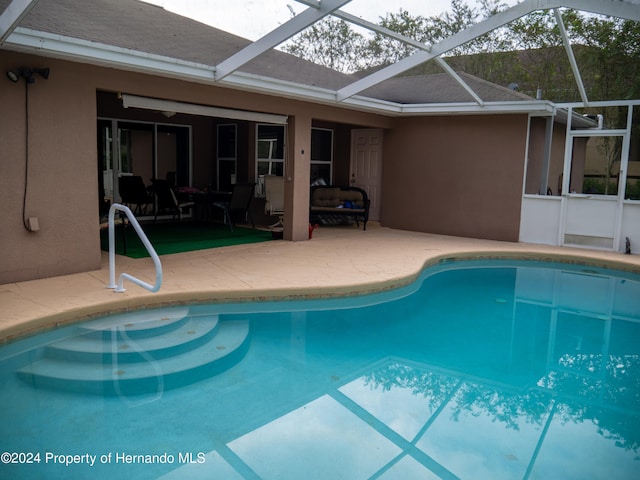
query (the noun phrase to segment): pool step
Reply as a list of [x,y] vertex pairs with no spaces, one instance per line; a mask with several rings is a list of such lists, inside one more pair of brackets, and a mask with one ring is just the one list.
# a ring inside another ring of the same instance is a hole
[[114,327],[107,336],[101,332],[99,336],[84,333],[80,335],[62,340],[49,345],[45,349],[43,356],[65,360],[73,360],[79,362],[130,362],[143,361],[142,352],[156,359],[169,357],[181,352],[193,349],[199,343],[204,343],[214,336],[219,326],[218,316],[208,316],[204,318],[193,319],[189,318],[180,322],[175,329],[152,336],[138,336],[128,331],[124,331],[122,327]]
[[113,338],[113,332],[116,331],[130,338],[139,338],[151,336],[156,336],[162,333],[173,331],[183,325],[188,318],[189,312],[188,307],[172,307],[163,309],[160,312],[156,310],[146,310],[113,315],[108,317],[84,323],[78,326],[78,330],[81,334],[85,334],[91,336],[100,337],[110,340]]
[[139,325],[129,320],[123,323],[108,322],[101,325],[83,325],[80,335],[65,339],[44,347],[42,358],[18,370],[18,376],[25,381],[34,385],[62,390],[107,395],[126,395],[151,394],[193,383],[225,371],[241,360],[248,349],[249,339],[249,320],[220,321],[216,314],[202,317],[183,317],[166,320],[155,320],[143,319]]

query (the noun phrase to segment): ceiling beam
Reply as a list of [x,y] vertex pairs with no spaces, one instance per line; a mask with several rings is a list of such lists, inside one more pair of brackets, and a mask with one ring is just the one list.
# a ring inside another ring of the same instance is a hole
[[484,105],[484,102],[479,96],[458,74],[449,64],[440,57],[436,57],[434,61],[436,61],[440,67],[462,87],[474,100],[480,106]]
[[336,97],[337,101],[342,101],[385,80],[389,79],[423,63],[438,57],[449,51],[474,39],[536,10],[539,3],[545,3],[538,0],[526,0],[511,8],[490,17],[483,21],[445,39],[433,45],[429,51],[420,51],[411,56],[401,60],[345,87],[338,91]]
[[311,7],[296,15],[288,21],[249,45],[216,66],[216,80],[220,80],[237,70],[241,67],[260,55],[276,47],[301,31],[328,15],[342,6],[350,2],[352,0],[322,0],[317,7]]
[[38,0],[13,0],[6,8],[0,16],[0,45],[2,45],[6,39],[13,31],[20,22],[38,2]]
[[[332,15],[351,23],[412,46],[426,52],[431,52],[431,46],[383,27],[341,10],[336,10]],[[455,80],[479,105],[483,105],[483,101],[471,87],[439,56],[435,60],[443,70]]]
[[565,7],[588,12],[632,20],[640,21],[640,8],[638,0],[523,0],[523,1],[504,11],[498,13],[476,24],[433,45],[429,51],[422,50],[411,56],[397,62],[343,88],[336,93],[336,99],[340,102],[379,83],[402,73],[425,62],[436,58],[455,48],[489,32],[537,10],[547,10]]
[[295,0],[299,3],[301,3],[314,8],[319,8],[321,3],[321,0]]
[[545,8],[554,8],[565,7],[598,14],[626,19],[627,20],[640,21],[640,2],[637,0],[561,0],[552,2],[558,4]]
[[567,32],[566,28],[559,9],[555,8],[553,11],[556,21],[558,25],[563,44],[580,94],[582,100],[586,107],[588,105],[588,98],[581,75]]

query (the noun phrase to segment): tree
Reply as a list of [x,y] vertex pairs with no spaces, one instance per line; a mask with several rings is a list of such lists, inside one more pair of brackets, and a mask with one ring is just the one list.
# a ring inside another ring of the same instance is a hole
[[[351,73],[368,68],[389,65],[416,52],[416,47],[377,33],[367,37],[356,32],[347,22],[329,17],[304,30],[283,46],[283,50],[297,56],[346,73]],[[481,0],[479,10],[470,7],[462,0],[451,0],[451,11],[434,17],[413,16],[407,11],[401,8],[397,13],[389,13],[379,19],[380,26],[427,45],[432,45],[506,8],[499,0]],[[508,37],[503,30],[496,30],[455,49],[452,53],[456,54],[473,53],[490,49],[505,49],[505,41]]]
[[[465,44],[447,53],[446,61],[456,70],[463,71],[500,85],[518,84],[522,92],[534,96],[539,88],[545,98],[554,101],[577,101],[580,97],[554,14],[550,11],[537,11]],[[570,9],[562,9],[561,15],[569,33],[588,96],[602,100],[640,98],[640,92],[640,22],[584,14]],[[350,73],[391,64],[414,53],[416,47],[380,34],[366,36],[355,31],[347,22],[330,17],[306,29],[283,47],[285,51],[345,73]],[[398,13],[389,13],[379,19],[379,24],[383,27],[427,45],[439,42],[505,9],[506,5],[497,0],[481,0],[477,9],[466,4],[464,0],[452,0],[450,11],[434,17],[413,16],[401,8]],[[432,61],[404,73],[410,75],[440,73],[440,68]]]
[[368,68],[368,56],[366,52],[366,41],[362,35],[354,31],[346,21],[328,17],[308,27],[291,41],[283,46],[283,50],[291,54],[338,71],[349,73]]
[[[468,73],[502,86],[517,84],[521,92],[535,98],[539,90],[543,98],[555,102],[580,102],[581,97],[554,12],[547,10],[535,12],[447,52],[445,60],[454,70]],[[640,99],[640,22],[581,13],[570,9],[562,9],[560,14],[568,33],[587,97],[592,100]],[[417,47],[381,34],[364,35],[357,32],[346,22],[329,18],[311,27],[292,39],[284,48],[288,52],[343,72],[350,73],[378,68],[394,63],[415,53]],[[432,17],[413,16],[401,8],[398,13],[389,13],[378,20],[382,27],[427,45],[435,44],[507,8],[497,0],[481,0],[477,9],[469,7],[464,0],[451,0],[451,11]],[[621,155],[621,137],[605,137],[598,146],[602,161],[601,178],[592,187],[600,193],[614,192],[618,186],[613,182]],[[579,113],[604,115],[606,127],[621,128],[626,125],[628,107],[607,107],[596,110],[585,108]],[[408,76],[442,73],[439,63],[429,61],[402,74]],[[627,195],[636,198],[640,197],[640,182],[628,176]],[[633,108],[633,139],[640,137],[640,108]]]
[[[421,16],[413,17],[405,10],[401,9],[397,14],[389,13],[383,18],[380,19],[380,26],[405,36],[426,44],[433,43],[430,33],[429,20]],[[396,62],[411,55],[416,51],[416,47],[392,38],[388,36],[376,33],[367,45],[367,52],[371,57],[370,63],[375,66],[388,65]]]

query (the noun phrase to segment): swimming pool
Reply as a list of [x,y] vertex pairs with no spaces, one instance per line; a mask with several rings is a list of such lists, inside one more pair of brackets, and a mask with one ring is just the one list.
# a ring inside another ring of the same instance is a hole
[[101,319],[28,338],[0,348],[1,478],[88,478],[353,479],[521,479],[640,479],[640,283],[638,276],[589,267],[525,262],[445,262],[429,269],[413,285],[381,294],[329,300],[181,306]]

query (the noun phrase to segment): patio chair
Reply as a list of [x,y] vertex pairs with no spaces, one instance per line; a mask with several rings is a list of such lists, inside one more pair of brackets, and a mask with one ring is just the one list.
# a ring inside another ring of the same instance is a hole
[[154,220],[155,223],[160,212],[169,212],[173,215],[172,220],[175,220],[176,214],[178,215],[179,221],[182,221],[183,209],[192,207],[196,204],[193,201],[179,202],[172,188],[171,188],[166,180],[152,179],[153,190],[157,201]]
[[233,231],[233,227],[236,219],[240,214],[244,219],[248,216],[254,229],[255,229],[255,222],[252,214],[249,208],[254,195],[255,183],[236,183],[233,188],[229,201],[218,201],[213,203],[214,207],[222,209],[224,214],[224,221],[229,224],[231,231]]
[[122,203],[132,208],[135,215],[139,215],[145,212],[148,206],[152,204],[153,200],[153,196],[149,192],[142,179],[140,176],[121,176],[119,179],[119,191]]
[[268,175],[264,177],[265,185],[265,214],[272,216],[278,216],[280,220],[271,226],[271,228],[282,226],[282,217],[284,214],[284,177],[282,176]]

